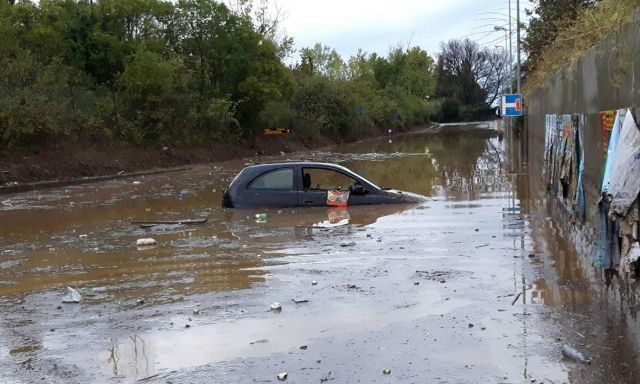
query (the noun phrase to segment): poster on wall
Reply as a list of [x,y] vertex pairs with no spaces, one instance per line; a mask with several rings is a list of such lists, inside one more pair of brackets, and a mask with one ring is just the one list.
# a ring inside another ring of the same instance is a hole
[[603,155],[606,156],[608,145],[609,139],[611,135],[611,131],[613,127],[616,114],[617,110],[608,110],[606,111],[602,111],[599,113],[600,117],[601,132],[602,138],[602,147]]
[[622,123],[620,135],[616,151],[611,180],[608,190],[608,195],[611,196],[610,216],[614,214],[622,217],[626,216],[629,209],[636,200],[640,191],[640,132],[632,114],[631,110],[628,110]]

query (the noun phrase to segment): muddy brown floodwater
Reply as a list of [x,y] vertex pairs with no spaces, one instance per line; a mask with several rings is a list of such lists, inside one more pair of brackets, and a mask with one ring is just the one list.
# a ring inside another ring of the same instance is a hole
[[[637,383],[638,361],[619,310],[586,278],[573,247],[562,238],[560,230],[535,203],[526,173],[515,173],[504,142],[496,136],[492,123],[478,126],[448,126],[438,134],[424,133],[362,142],[288,157],[341,163],[382,186],[392,186],[431,197],[422,205],[354,207],[343,209],[221,210],[221,191],[248,160],[199,166],[190,170],[4,196],[0,196],[0,383],[233,383],[278,382],[277,374],[286,372],[289,383]],[[203,225],[163,225],[145,229],[132,225],[130,221],[208,219]],[[590,366],[562,358],[561,348],[564,343],[594,358]],[[80,304],[61,304],[67,286],[77,289],[83,298]],[[159,245],[150,249],[136,249],[136,238],[154,237]],[[257,212],[268,213],[266,223],[253,220]],[[280,312],[269,311],[273,301],[283,304]]]

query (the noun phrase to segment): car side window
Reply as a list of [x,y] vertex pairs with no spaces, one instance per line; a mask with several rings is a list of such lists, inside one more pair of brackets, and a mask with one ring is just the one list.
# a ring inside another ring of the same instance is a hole
[[287,168],[269,172],[258,177],[249,185],[249,189],[266,190],[294,190],[293,173],[293,169]]
[[327,169],[315,168],[303,168],[303,185],[304,189],[319,190],[348,190],[353,185],[358,181],[340,172]]

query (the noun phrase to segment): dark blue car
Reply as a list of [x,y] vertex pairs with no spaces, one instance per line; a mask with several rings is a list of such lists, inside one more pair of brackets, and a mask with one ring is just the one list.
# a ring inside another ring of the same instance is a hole
[[427,200],[424,196],[396,190],[381,188],[346,168],[335,164],[311,162],[288,162],[268,164],[255,165],[244,168],[233,180],[225,192],[223,198],[223,207],[236,208],[262,208],[328,206],[328,195],[334,191],[349,191],[347,205],[353,205],[417,203]]

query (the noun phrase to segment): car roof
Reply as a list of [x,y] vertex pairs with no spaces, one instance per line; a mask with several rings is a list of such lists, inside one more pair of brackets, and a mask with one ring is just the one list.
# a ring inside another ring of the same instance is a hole
[[241,173],[249,175],[253,175],[257,173],[265,172],[284,167],[313,167],[331,169],[337,170],[360,179],[364,182],[377,189],[381,189],[379,186],[362,176],[351,170],[343,166],[337,164],[320,162],[302,161],[292,161],[288,162],[281,162],[258,164],[245,167]]
[[332,168],[338,169],[354,173],[347,168],[337,164],[331,163],[316,162],[304,161],[292,161],[290,162],[280,162],[259,164],[251,165],[246,167],[245,169],[257,170],[260,169],[274,169],[282,167],[291,166],[305,166],[309,167]]

